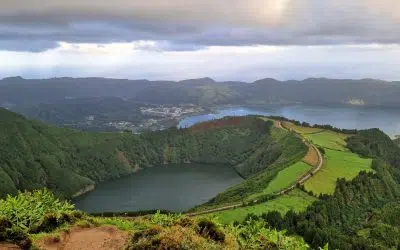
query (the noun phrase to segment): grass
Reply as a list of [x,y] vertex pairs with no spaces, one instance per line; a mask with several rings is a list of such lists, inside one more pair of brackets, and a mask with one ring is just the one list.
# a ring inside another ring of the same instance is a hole
[[349,136],[343,134],[331,131],[323,131],[323,132],[311,134],[304,134],[304,137],[311,141],[312,143],[325,148],[342,151],[347,151],[345,139]]
[[305,163],[300,161],[281,171],[278,174],[269,184],[264,193],[269,194],[280,191],[285,188],[289,186],[305,173],[311,169],[311,166]]
[[305,173],[311,169],[311,166],[301,161],[300,161],[286,168],[279,172],[275,178],[268,184],[267,188],[266,188],[260,193],[255,194],[249,197],[249,201],[250,200],[257,197],[257,196],[275,193],[280,191],[288,187],[292,184]]
[[366,159],[360,157],[356,154],[349,152],[338,151],[329,149],[325,149],[326,153],[326,162],[322,169],[318,172],[303,185],[307,191],[311,191],[315,194],[333,194],[336,184],[337,178],[345,178],[346,180],[350,180],[356,177],[360,171],[372,171],[371,164],[373,159]]
[[325,130],[318,128],[306,127],[298,126],[290,122],[282,122],[282,125],[286,128],[290,130],[292,130],[300,134],[304,134],[317,133]]
[[317,151],[314,147],[310,146],[309,147],[308,151],[306,155],[303,159],[303,161],[311,166],[316,167],[318,166],[320,161],[319,156]]
[[136,224],[133,220],[123,219],[125,218],[111,217],[108,218],[104,217],[94,217],[93,220],[96,224],[101,225],[109,225],[114,226],[123,231],[134,231],[137,223]]
[[288,129],[296,132],[300,134],[317,145],[327,148],[343,151],[347,151],[345,139],[349,136],[344,134],[343,134],[332,131],[319,128],[306,127],[298,126],[290,122],[282,122],[283,126]]
[[248,214],[251,213],[258,215],[271,211],[278,211],[284,214],[289,210],[293,210],[297,212],[304,211],[310,204],[317,199],[300,190],[296,189],[291,192],[285,195],[279,197],[270,201],[252,206],[238,208],[230,210],[222,211],[214,213],[213,216],[217,216],[220,223],[227,224],[231,223],[235,221],[243,221]]
[[274,127],[277,128],[279,128],[279,122],[280,121],[276,120],[266,117],[262,116],[264,117],[258,117],[261,119],[265,121],[272,121],[274,123]]

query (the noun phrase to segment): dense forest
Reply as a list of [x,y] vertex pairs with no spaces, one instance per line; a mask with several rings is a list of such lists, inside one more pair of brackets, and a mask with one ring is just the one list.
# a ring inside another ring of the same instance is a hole
[[[278,139],[271,135],[272,122],[266,122],[255,117],[229,118],[203,123],[188,129],[180,129],[172,128],[164,131],[134,135],[130,133],[95,133],[85,132],[45,125],[39,122],[28,120],[21,116],[0,108],[0,195],[14,194],[19,190],[31,190],[46,187],[58,195],[70,197],[76,193],[99,182],[135,172],[141,168],[163,165],[173,163],[209,163],[228,164],[235,168],[240,175],[246,178],[278,164],[282,155],[287,154]],[[288,137],[287,144],[303,146],[300,140]],[[258,148],[266,148],[261,153]]]
[[397,144],[400,148],[400,136],[396,136],[398,137],[394,140],[395,144]]
[[338,180],[334,196],[322,195],[319,200],[309,207],[306,211],[299,214],[290,211],[282,218],[278,212],[270,212],[259,217],[257,219],[264,220],[274,227],[280,229],[286,229],[289,233],[301,235],[311,247],[316,248],[325,245],[328,241],[330,249],[400,249],[400,222],[399,218],[400,208],[400,148],[396,147],[391,139],[378,129],[359,131],[356,136],[348,138],[348,147],[353,151],[363,156],[375,158],[373,165],[374,172],[369,173],[361,172],[353,181]]

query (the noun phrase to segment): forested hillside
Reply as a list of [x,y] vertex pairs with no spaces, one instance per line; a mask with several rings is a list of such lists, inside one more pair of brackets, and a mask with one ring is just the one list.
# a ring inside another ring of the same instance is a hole
[[[258,193],[262,192],[275,177],[282,170],[301,160],[307,152],[307,147],[301,140],[292,133],[281,129],[274,129],[272,135],[273,139],[273,143],[265,143],[260,147],[249,157],[242,163],[236,166],[239,172],[244,171],[253,173],[244,181],[235,186],[228,189],[222,193],[219,194],[204,205],[205,206],[212,206],[235,201],[242,201],[247,198],[252,194]],[[257,197],[263,199],[264,197]]]
[[306,211],[299,214],[288,212],[282,219],[279,213],[273,211],[258,218],[267,221],[271,226],[281,229],[286,229],[291,233],[300,235],[314,248],[322,246],[328,242],[330,249],[400,249],[400,223],[398,218],[400,202],[400,170],[400,150],[387,135],[377,129],[358,131],[358,135],[348,138],[348,147],[354,152],[366,157],[374,157],[373,165],[374,173],[368,173],[362,172],[352,181],[339,180],[333,196],[322,195],[319,201],[310,206]]
[[[271,135],[272,122],[266,122],[255,117],[229,118],[200,124],[188,129],[178,129],[172,128],[165,131],[135,135],[128,133],[91,133],[45,125],[38,122],[28,120],[21,116],[0,108],[0,195],[14,194],[19,190],[29,190],[46,187],[59,195],[70,197],[76,193],[101,181],[119,177],[149,166],[158,166],[171,163],[211,163],[228,164],[235,168],[241,176],[247,177],[276,165],[279,158],[285,152],[279,140]],[[265,148],[264,153],[260,153],[259,148]]]
[[394,140],[395,144],[397,144],[400,148],[400,137],[399,137]]
[[30,80],[17,77],[0,80],[1,89],[0,96],[0,104],[23,105],[35,105],[41,103],[51,103],[69,98],[96,97],[119,97],[141,103],[162,104],[176,104],[191,103],[200,105],[247,104],[271,104],[298,103],[322,105],[335,105],[349,103],[352,99],[359,100],[366,106],[381,106],[398,108],[400,104],[399,96],[400,90],[400,82],[389,82],[381,80],[367,79],[356,80],[344,79],[311,78],[300,81],[295,80],[281,81],[269,78],[263,79],[250,83],[236,81],[222,82],[217,82],[209,78],[192,79],[181,81],[157,81],[96,78],[59,78]]

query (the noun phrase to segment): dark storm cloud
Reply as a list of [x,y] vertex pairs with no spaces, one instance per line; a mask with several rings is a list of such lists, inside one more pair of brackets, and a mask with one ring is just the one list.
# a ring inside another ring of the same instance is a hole
[[400,4],[398,0],[337,0],[333,1],[307,0],[169,0],[112,0],[67,0],[0,0],[0,50],[11,50],[39,51],[52,48],[60,41],[75,43],[96,43],[127,42],[141,40],[150,40],[159,41],[161,50],[193,50],[212,45],[230,46],[235,45],[308,45],[331,44],[372,43],[400,43],[400,33],[395,31],[400,23]]
[[0,40],[0,50],[19,51],[23,51],[40,52],[44,50],[45,49],[49,49],[58,47],[58,43],[54,41],[44,40],[46,41],[38,40]]

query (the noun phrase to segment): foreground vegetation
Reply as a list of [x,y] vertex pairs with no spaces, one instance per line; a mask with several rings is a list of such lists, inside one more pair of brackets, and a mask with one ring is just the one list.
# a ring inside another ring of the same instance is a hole
[[[15,197],[9,196],[4,200],[0,200],[0,242],[4,241],[15,244],[27,250],[33,246],[39,246],[45,242],[57,242],[62,239],[61,234],[70,230],[75,227],[86,228],[108,225],[116,226],[120,230],[127,231],[130,236],[125,244],[127,249],[258,249],[263,248],[286,249],[309,249],[306,243],[299,237],[286,236],[284,232],[280,232],[272,229],[263,221],[248,220],[242,224],[223,226],[214,220],[205,218],[192,219],[179,214],[157,214],[129,220],[115,217],[111,218],[91,217],[74,209],[73,205],[58,200],[47,190],[21,193]],[[83,244],[79,247],[86,248]]]

